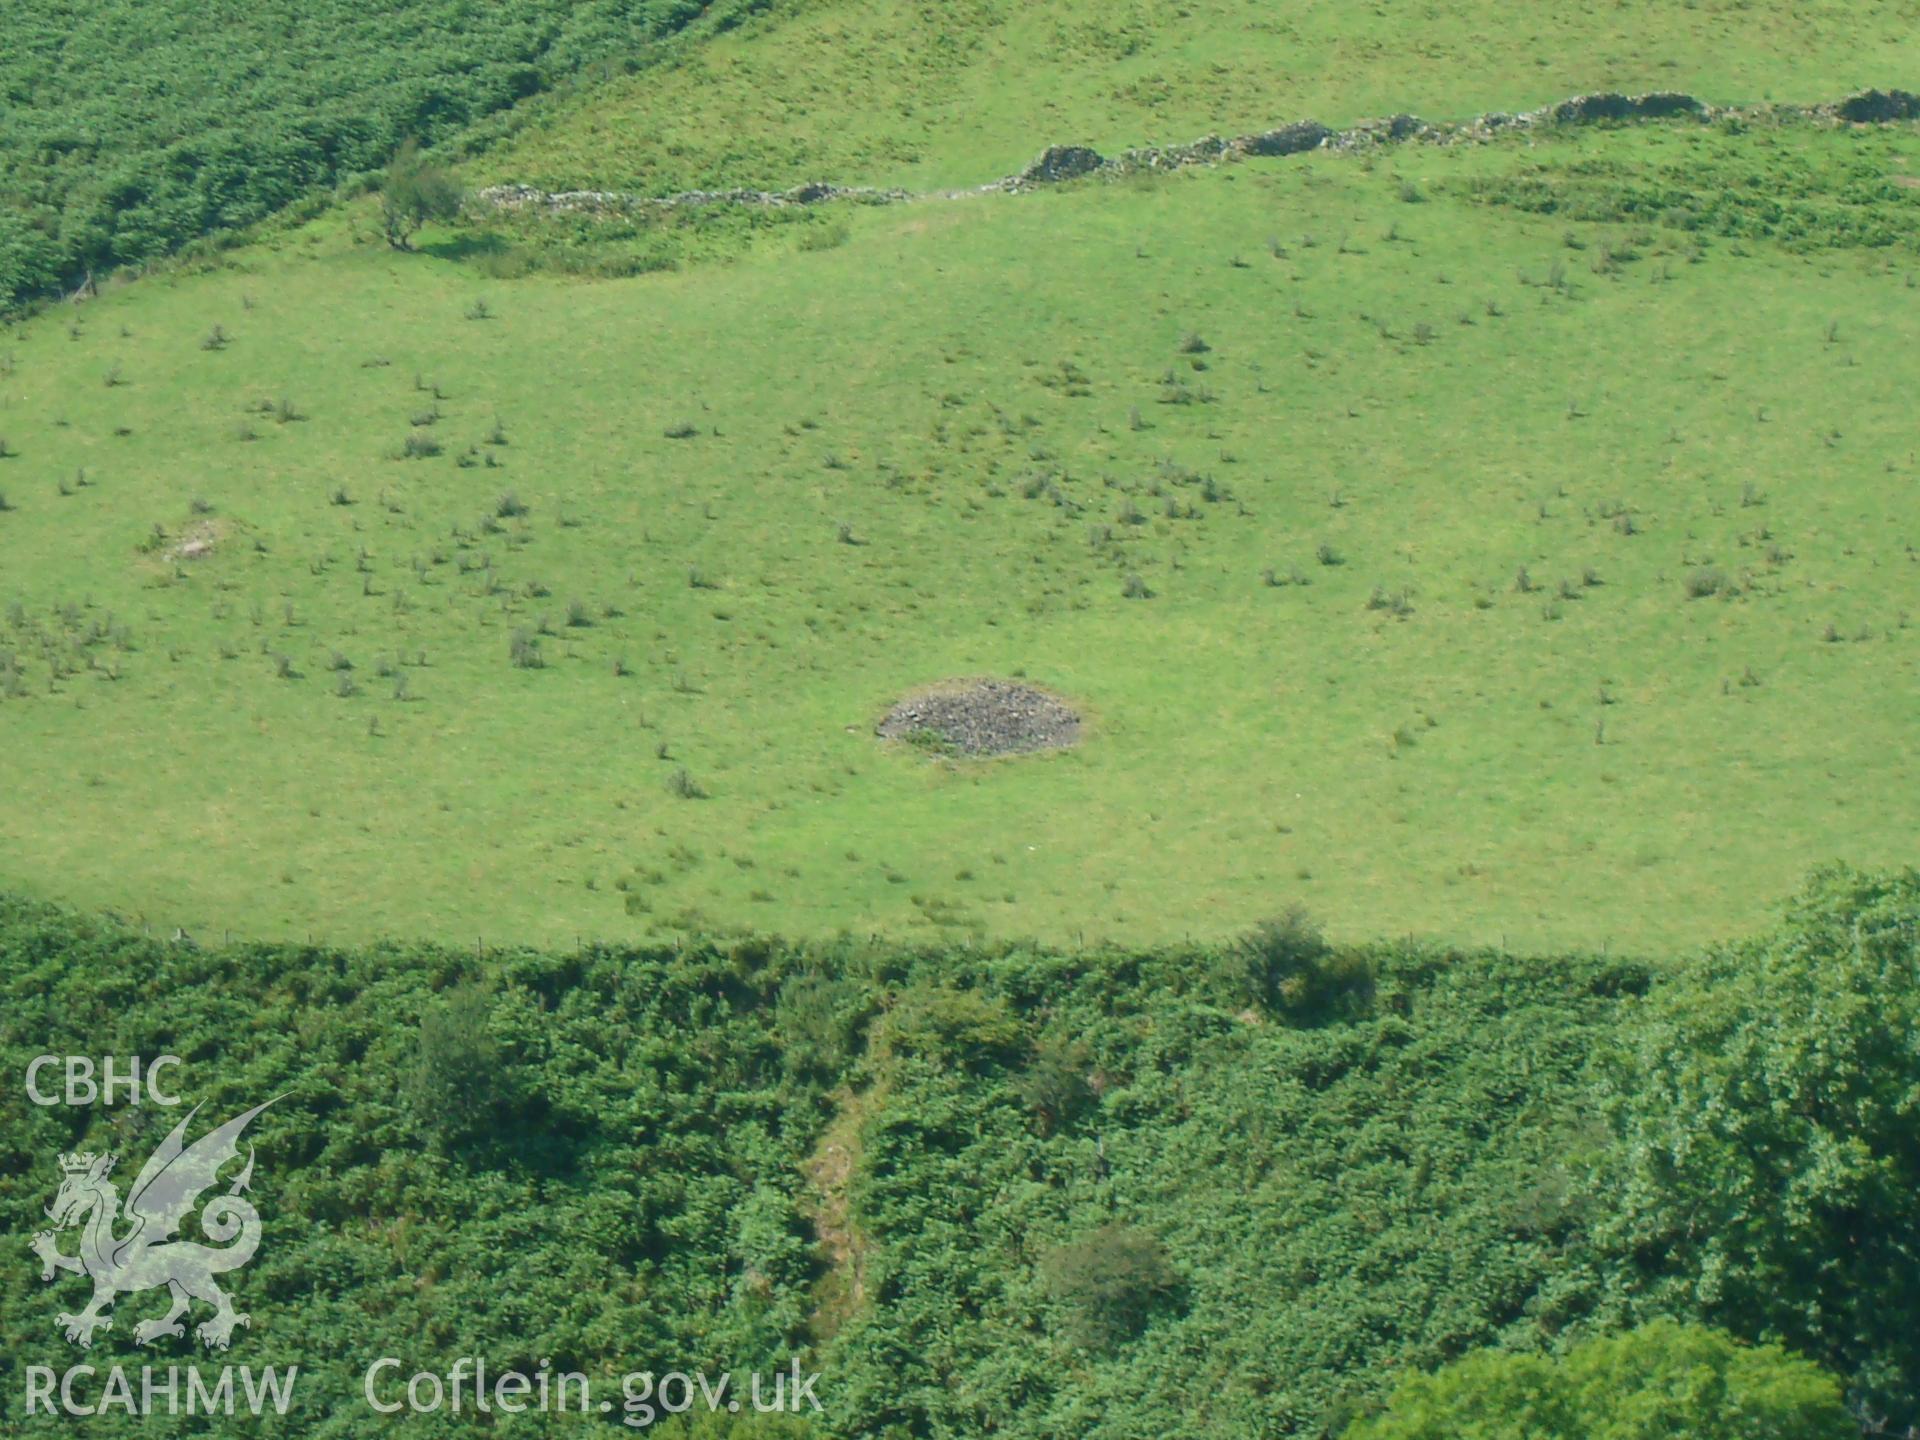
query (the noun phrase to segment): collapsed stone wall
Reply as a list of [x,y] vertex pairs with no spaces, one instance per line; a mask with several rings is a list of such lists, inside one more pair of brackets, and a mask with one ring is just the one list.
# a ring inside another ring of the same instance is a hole
[[494,208],[556,212],[632,213],[711,205],[802,206],[834,201],[885,204],[986,193],[1018,193],[1085,178],[1116,178],[1257,157],[1286,156],[1319,149],[1354,151],[1398,143],[1482,143],[1515,131],[1561,126],[1635,123],[1688,117],[1703,123],[1727,120],[1774,123],[1879,124],[1920,119],[1920,94],[1869,89],[1835,102],[1817,105],[1713,106],[1685,93],[1665,91],[1634,95],[1606,92],[1577,96],[1521,113],[1490,112],[1461,123],[1429,122],[1408,114],[1364,121],[1338,131],[1308,119],[1240,137],[1207,136],[1184,145],[1130,149],[1110,157],[1084,145],[1051,146],[1020,173],[967,190],[919,194],[905,190],[809,183],[783,191],[744,189],[687,192],[656,197],[609,191],[546,192],[526,185],[500,185],[479,191],[473,199]]

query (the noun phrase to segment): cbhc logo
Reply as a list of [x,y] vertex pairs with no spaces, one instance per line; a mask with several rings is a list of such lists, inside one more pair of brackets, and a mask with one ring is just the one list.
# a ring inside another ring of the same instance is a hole
[[[162,1055],[144,1064],[140,1056],[128,1057],[125,1070],[121,1070],[121,1057],[105,1056],[97,1069],[92,1057],[39,1055],[27,1066],[25,1091],[32,1102],[40,1106],[85,1106],[100,1100],[114,1105],[116,1091],[122,1092],[126,1103],[140,1104],[144,1095],[160,1106],[174,1106],[182,1103],[177,1095],[165,1094],[160,1087],[160,1074],[165,1068],[181,1064],[178,1056]],[[58,1093],[48,1094],[39,1087],[42,1070],[59,1066],[65,1085]]]

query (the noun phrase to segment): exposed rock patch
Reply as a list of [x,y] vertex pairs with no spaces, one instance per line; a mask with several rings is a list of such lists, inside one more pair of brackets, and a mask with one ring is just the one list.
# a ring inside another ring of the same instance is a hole
[[221,537],[218,527],[212,522],[200,522],[188,527],[165,552],[167,558],[176,561],[196,561],[210,557],[214,552]]
[[1077,713],[1057,697],[1035,687],[1011,681],[986,678],[943,682],[902,699],[881,720],[875,729],[879,737],[925,744],[929,749],[973,757],[1026,753],[1074,745],[1081,733],[1081,719]]

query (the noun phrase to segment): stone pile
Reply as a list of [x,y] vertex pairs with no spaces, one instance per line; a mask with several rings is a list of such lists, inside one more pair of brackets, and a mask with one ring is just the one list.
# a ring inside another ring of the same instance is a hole
[[932,747],[971,757],[1017,754],[1072,745],[1080,736],[1081,718],[1060,699],[1039,689],[1016,682],[989,678],[946,682],[900,700],[877,725],[876,732],[881,738],[930,743]]

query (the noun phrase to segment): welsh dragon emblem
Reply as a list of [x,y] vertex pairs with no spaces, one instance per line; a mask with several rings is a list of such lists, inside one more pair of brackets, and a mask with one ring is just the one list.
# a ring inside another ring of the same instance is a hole
[[68,1342],[89,1349],[96,1332],[113,1326],[106,1311],[117,1295],[166,1287],[173,1303],[163,1317],[141,1321],[133,1332],[139,1345],[185,1335],[181,1319],[195,1299],[215,1307],[215,1315],[196,1327],[196,1336],[210,1349],[228,1349],[235,1326],[250,1324],[214,1278],[246,1264],[257,1250],[262,1228],[256,1208],[243,1196],[253,1172],[253,1150],[225,1193],[216,1195],[200,1210],[200,1226],[212,1245],[174,1237],[199,1197],[216,1183],[220,1169],[237,1157],[241,1133],[271,1100],[236,1117],[190,1144],[183,1142],[198,1105],[162,1141],[133,1180],[122,1211],[119,1189],[108,1178],[118,1158],[115,1154],[73,1153],[59,1156],[62,1184],[46,1213],[56,1228],[81,1230],[78,1254],[61,1253],[54,1229],[37,1232],[30,1245],[43,1263],[42,1281],[53,1281],[62,1272],[84,1272],[95,1287],[90,1302],[79,1314],[61,1313],[55,1320]]

